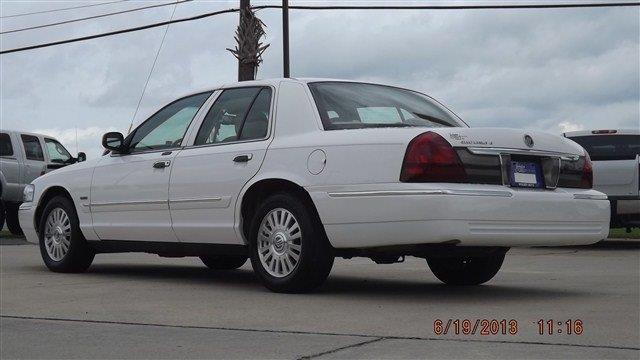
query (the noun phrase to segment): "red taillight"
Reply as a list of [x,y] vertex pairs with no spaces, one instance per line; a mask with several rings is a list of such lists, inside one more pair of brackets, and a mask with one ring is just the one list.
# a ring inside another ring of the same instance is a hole
[[580,186],[581,188],[590,189],[593,187],[593,169],[591,160],[589,155],[585,150],[585,155],[583,168],[581,181]]
[[400,176],[400,181],[405,182],[450,182],[457,183],[468,182],[468,178],[463,166],[455,150],[444,138],[437,134],[432,132],[426,132],[414,138],[408,145],[405,155]]

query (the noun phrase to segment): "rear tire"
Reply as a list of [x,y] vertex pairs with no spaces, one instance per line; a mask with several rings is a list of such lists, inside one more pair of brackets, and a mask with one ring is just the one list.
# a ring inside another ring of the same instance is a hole
[[232,270],[237,269],[244,265],[247,260],[247,256],[241,255],[209,255],[207,256],[200,256],[201,261],[209,268],[215,270]]
[[45,264],[50,270],[55,272],[70,273],[83,272],[87,270],[93,261],[95,255],[94,251],[90,248],[79,227],[79,222],[75,208],[71,200],[63,196],[56,196],[48,202],[44,209],[39,228],[39,239],[41,255]]
[[501,267],[505,256],[504,252],[487,256],[475,257],[466,256],[460,257],[434,258],[427,259],[428,266],[436,277],[444,283],[448,285],[461,285],[465,286],[482,284],[492,279],[497,273]]
[[317,288],[325,281],[332,267],[334,259],[333,252],[317,216],[309,209],[301,199],[288,193],[277,193],[270,196],[260,204],[252,219],[250,230],[250,256],[253,269],[263,283],[265,287],[275,292],[292,293],[299,293],[308,292]]
[[19,223],[18,213],[19,205],[11,203],[7,203],[5,206],[5,211],[6,221],[7,227],[12,234],[16,236],[22,236],[24,235]]

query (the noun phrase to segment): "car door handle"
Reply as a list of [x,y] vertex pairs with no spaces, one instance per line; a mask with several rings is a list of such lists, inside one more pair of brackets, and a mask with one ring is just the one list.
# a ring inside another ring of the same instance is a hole
[[233,160],[234,162],[239,163],[243,162],[247,162],[251,160],[253,156],[252,154],[243,154],[236,156]]
[[153,165],[154,168],[158,169],[162,169],[170,166],[171,162],[169,160],[165,160],[163,161],[156,161]]

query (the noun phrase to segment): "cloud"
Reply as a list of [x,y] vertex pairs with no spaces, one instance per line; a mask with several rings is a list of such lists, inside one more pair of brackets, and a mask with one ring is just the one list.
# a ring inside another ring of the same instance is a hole
[[[295,77],[324,77],[369,80],[420,90],[441,100],[473,126],[500,126],[539,129],[560,133],[566,124],[583,128],[640,127],[640,8],[599,9],[447,11],[290,11],[291,69]],[[224,49],[234,45],[233,33],[237,24],[237,14],[227,14],[170,27],[138,112],[134,119],[135,109],[164,31],[160,28],[117,36],[0,57],[0,127],[29,130],[48,129],[75,134],[75,129],[101,129],[94,134],[87,132],[85,145],[98,154],[101,133],[109,129],[126,130],[131,122],[138,124],[165,104],[186,93],[234,81],[237,73],[235,58]],[[83,23],[3,36],[1,47],[5,48],[123,28],[168,19],[173,7],[168,7]],[[260,10],[259,15],[267,26],[267,42],[271,43],[257,75],[262,78],[281,76],[281,15],[279,10]],[[237,6],[237,1],[189,2],[176,7],[176,18]],[[6,29],[65,19],[60,12],[47,15],[8,19],[1,26]],[[5,14],[59,6],[56,2],[33,3],[1,2],[0,6]],[[74,16],[95,14],[106,10],[107,6],[78,11]],[[125,3],[109,5],[109,9],[120,10],[131,6]]]
[[563,121],[565,122],[561,122],[557,125],[562,133],[567,132],[574,131],[578,131],[583,129],[583,125],[574,123],[567,121]]

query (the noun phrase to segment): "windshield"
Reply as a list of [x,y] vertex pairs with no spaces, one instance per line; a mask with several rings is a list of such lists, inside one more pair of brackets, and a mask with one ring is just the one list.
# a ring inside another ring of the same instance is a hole
[[57,141],[49,138],[45,138],[45,142],[48,154],[51,162],[56,163],[65,163],[69,161],[72,157],[68,151],[64,147],[64,146]]
[[388,86],[360,83],[338,82],[318,82],[308,83],[322,119],[325,130],[350,129],[377,127],[457,127],[466,126],[457,116],[434,100],[417,92]]
[[582,146],[587,152],[592,160],[626,160],[635,159],[636,155],[640,154],[640,135],[592,135],[590,136],[581,136],[569,138]]

